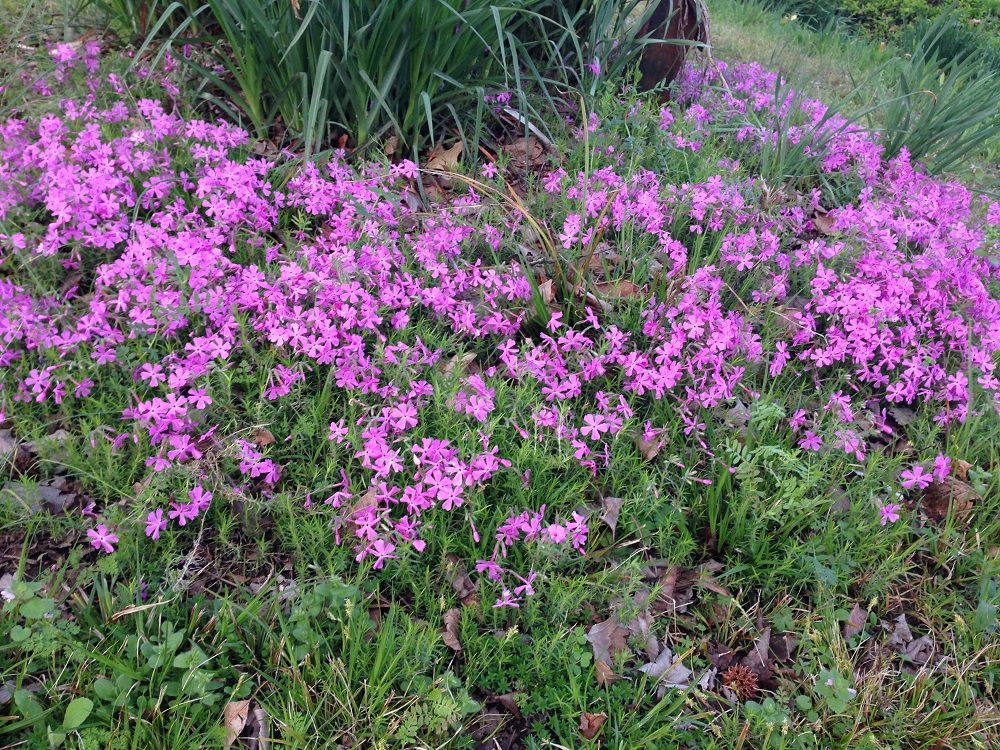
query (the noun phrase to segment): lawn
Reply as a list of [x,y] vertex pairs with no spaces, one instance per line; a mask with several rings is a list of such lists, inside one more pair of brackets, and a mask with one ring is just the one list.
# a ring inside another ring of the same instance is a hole
[[0,124],[0,748],[162,748],[991,748],[999,742],[997,613],[1000,570],[1000,204],[994,181],[999,126],[987,100],[998,78],[830,30],[819,33],[755,5],[712,2],[714,52],[694,55],[666,101],[636,92],[632,72],[593,55],[572,86],[488,88],[469,129],[459,111],[436,144],[418,147],[422,116],[365,140],[283,137],[292,115],[262,125],[210,81],[236,83],[192,45],[127,47],[108,35],[100,7],[4,6]]

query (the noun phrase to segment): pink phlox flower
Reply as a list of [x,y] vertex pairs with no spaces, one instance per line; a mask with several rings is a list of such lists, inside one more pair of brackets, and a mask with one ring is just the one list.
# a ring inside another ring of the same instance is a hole
[[200,513],[209,509],[214,494],[203,489],[202,485],[196,485],[189,493],[189,497],[192,506],[196,508]]
[[145,535],[157,541],[162,531],[166,530],[168,524],[167,520],[163,518],[163,510],[159,508],[150,512],[147,517]]
[[904,489],[911,489],[916,486],[920,489],[928,487],[932,482],[932,475],[919,465],[915,465],[912,469],[904,470],[901,474],[901,483]]
[[502,608],[504,607],[519,608],[520,599],[514,596],[512,592],[508,589],[504,588],[501,597],[499,597],[493,605],[493,608]]
[[102,524],[95,528],[87,531],[87,535],[90,540],[91,545],[96,549],[103,549],[104,552],[109,554],[114,552],[114,545],[120,540],[117,536],[110,532],[106,526]]
[[935,480],[940,483],[944,482],[950,473],[951,467],[951,458],[944,454],[938,454],[935,460],[935,466],[933,473]]
[[899,504],[893,503],[888,503],[880,507],[879,511],[880,517],[880,525],[884,526],[888,523],[894,523],[898,521],[900,517],[898,512],[901,507]]
[[179,526],[183,527],[190,521],[198,517],[199,511],[197,507],[189,504],[183,504],[172,501],[171,508],[168,512],[168,517],[172,520],[176,520]]
[[607,418],[602,415],[596,414],[587,414],[582,418],[585,424],[581,429],[581,433],[585,436],[595,441],[599,439],[601,434],[609,431],[610,427]]
[[334,440],[339,444],[343,443],[348,434],[349,430],[345,425],[345,420],[342,419],[338,422],[331,422],[329,429],[329,439]]
[[487,578],[492,581],[497,582],[501,581],[503,577],[504,569],[492,559],[490,560],[477,560],[476,567],[477,572],[486,574]]
[[822,445],[822,439],[817,435],[811,431],[806,430],[803,437],[799,442],[799,446],[806,450],[815,451],[819,451]]
[[527,578],[523,578],[515,573],[514,576],[520,580],[523,585],[514,588],[514,594],[518,595],[531,596],[535,594],[535,592],[532,585],[537,576],[534,571],[529,571]]

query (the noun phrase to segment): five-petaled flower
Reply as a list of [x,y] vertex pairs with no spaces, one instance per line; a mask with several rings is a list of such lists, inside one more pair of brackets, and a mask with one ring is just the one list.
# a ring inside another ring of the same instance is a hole
[[898,521],[900,517],[898,512],[901,507],[899,504],[893,503],[888,503],[880,507],[879,511],[880,517],[880,525],[884,526],[888,523],[894,523]]
[[114,552],[114,545],[120,540],[117,536],[110,532],[106,526],[102,524],[95,528],[87,531],[87,535],[90,539],[91,545],[96,549],[102,549],[109,554]]

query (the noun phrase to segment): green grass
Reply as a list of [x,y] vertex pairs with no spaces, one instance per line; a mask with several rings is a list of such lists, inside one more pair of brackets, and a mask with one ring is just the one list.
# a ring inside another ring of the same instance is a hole
[[874,75],[892,57],[893,51],[877,41],[848,35],[832,25],[818,31],[810,29],[797,20],[767,10],[759,3],[736,0],[713,0],[709,4],[712,19],[713,45],[718,58],[733,62],[758,62],[772,70],[780,71],[796,88],[802,89],[811,96],[829,101],[851,94],[857,85]]

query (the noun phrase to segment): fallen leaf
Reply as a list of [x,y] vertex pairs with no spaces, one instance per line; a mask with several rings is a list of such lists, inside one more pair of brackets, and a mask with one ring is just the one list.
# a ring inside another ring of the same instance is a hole
[[457,371],[460,376],[466,374],[470,366],[476,359],[478,355],[474,352],[467,352],[460,354],[456,354],[446,361],[443,360],[438,366],[444,378],[449,378]]
[[622,505],[624,501],[622,498],[614,497],[604,497],[602,503],[604,511],[600,519],[611,528],[612,532],[616,531],[616,527]]
[[425,166],[426,170],[445,172],[454,172],[464,149],[464,143],[458,140],[450,149],[444,150],[440,148],[435,148],[428,156],[428,160]]
[[863,631],[868,616],[868,612],[860,607],[860,605],[855,604],[850,613],[843,627],[843,638],[847,640]]
[[18,504],[32,515],[44,509],[54,512],[62,512],[77,498],[75,494],[65,492],[53,485],[56,480],[52,482],[41,483],[33,486],[17,482],[9,482],[3,485],[2,492],[0,492],[0,503],[5,498],[14,498]]
[[636,444],[640,453],[645,460],[651,460],[657,456],[660,451],[663,441],[655,437],[651,439],[647,439],[644,434],[639,433],[636,438]]
[[834,227],[835,220],[826,213],[818,211],[813,218],[813,223],[817,231],[823,234],[830,235],[835,234]]
[[547,305],[554,303],[555,299],[555,291],[554,282],[551,278],[538,285],[539,293],[544,303]]
[[387,157],[392,157],[397,152],[399,144],[399,140],[397,136],[393,135],[386,140],[384,147],[384,152]]
[[900,650],[905,648],[914,639],[905,616],[905,614],[901,614],[897,619],[894,627],[889,637],[889,644],[894,647]]
[[267,158],[272,157],[277,154],[278,149],[275,143],[269,139],[259,139],[252,145],[252,153],[257,156]]
[[446,611],[443,618],[444,626],[443,641],[448,647],[457,652],[462,650],[459,638],[459,628],[461,613],[458,608],[453,608]]
[[455,593],[463,605],[469,605],[477,601],[476,586],[468,575],[464,562],[454,554],[448,554],[446,558],[445,575]]
[[717,641],[713,641],[709,644],[708,651],[708,656],[711,666],[719,671],[724,671],[730,667],[734,660],[736,653],[733,649]]
[[508,710],[511,714],[517,718],[521,718],[521,713],[516,701],[518,694],[516,693],[508,693],[503,695],[497,696],[496,700]]
[[662,612],[679,613],[685,612],[693,598],[692,577],[688,571],[682,571],[678,565],[672,565],[659,577],[660,590],[652,606],[653,610],[658,613]]
[[704,691],[710,691],[714,687],[718,671],[715,667],[711,667],[710,669],[706,670],[697,683],[698,688]]
[[773,673],[773,662],[769,655],[771,628],[766,628],[756,640],[753,649],[740,661],[740,665],[747,669],[754,674],[758,682],[762,683],[770,678]]
[[616,674],[610,666],[604,660],[598,660],[595,665],[595,671],[597,684],[602,687],[613,683],[623,678]]
[[606,713],[592,714],[585,711],[581,717],[579,729],[581,734],[584,739],[590,740],[594,739],[601,729],[608,717]]
[[259,447],[264,447],[276,443],[276,440],[273,434],[269,431],[265,429],[257,429],[252,432],[252,442]]
[[957,521],[966,521],[977,502],[983,499],[967,482],[948,475],[943,482],[933,482],[922,491],[921,506],[930,518],[937,522],[946,521],[950,512]]
[[510,157],[511,166],[524,170],[531,168],[536,169],[547,163],[545,147],[537,137],[530,138],[520,137],[508,144],[502,145],[498,148]]
[[661,682],[666,687],[686,688],[693,672],[685,666],[679,658],[675,658],[669,648],[664,648],[655,661],[650,662],[639,667],[639,671],[645,673],[650,677]]
[[586,638],[592,645],[595,661],[604,661],[610,666],[615,653],[627,650],[627,639],[630,633],[629,629],[620,625],[612,616],[605,621],[594,624],[587,633]]
[[951,474],[960,481],[965,482],[968,480],[968,470],[974,468],[973,464],[961,459],[954,459],[951,464]]
[[0,457],[6,458],[12,455],[17,448],[17,441],[9,429],[2,429],[0,432]]
[[594,288],[601,294],[606,297],[623,298],[630,298],[640,296],[642,292],[641,287],[628,280],[622,280],[613,282],[601,282],[594,285]]
[[731,597],[730,592],[716,581],[713,576],[703,565],[694,581],[695,585],[726,597]]
[[65,296],[72,290],[77,289],[83,278],[83,274],[77,270],[68,274],[60,287],[59,292],[59,296]]
[[368,490],[352,507],[350,512],[347,516],[344,528],[344,536],[349,539],[354,539],[357,531],[357,526],[354,520],[360,512],[366,508],[371,507],[376,505],[376,489],[373,485]]
[[929,663],[934,657],[937,649],[934,640],[928,636],[924,635],[910,642],[900,654],[903,658],[919,666],[923,666]]
[[645,645],[647,658],[650,660],[655,660],[659,654],[660,649],[658,641],[656,637],[652,632],[653,617],[650,611],[647,609],[641,611],[628,625],[628,629],[633,636],[643,641]]
[[915,418],[915,411],[911,408],[899,406],[890,406],[887,410],[889,415],[901,426],[906,426],[912,423]]
[[252,734],[248,742],[250,750],[269,750],[270,745],[269,728],[269,713],[262,707],[258,707],[253,710],[252,716],[249,722],[252,727]]
[[227,736],[223,746],[223,750],[229,750],[237,739],[247,723],[250,701],[246,701],[228,702],[224,710],[223,725],[227,732]]

